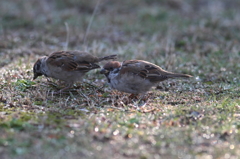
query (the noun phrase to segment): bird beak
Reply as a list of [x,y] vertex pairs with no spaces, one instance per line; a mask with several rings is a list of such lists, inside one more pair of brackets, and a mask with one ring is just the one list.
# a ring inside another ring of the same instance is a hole
[[39,76],[37,74],[34,74],[33,80],[34,80]]
[[104,69],[101,69],[100,73],[103,74],[107,74],[109,71],[103,68]]

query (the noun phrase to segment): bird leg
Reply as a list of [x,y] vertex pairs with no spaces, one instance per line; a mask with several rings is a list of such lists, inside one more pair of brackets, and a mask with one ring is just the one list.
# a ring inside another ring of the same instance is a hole
[[138,101],[137,102],[137,106],[139,107],[143,107],[148,103],[149,95],[145,93],[142,93],[140,96]]
[[58,90],[60,91],[54,92],[54,94],[60,94],[64,93],[64,91],[72,87],[72,84],[67,84],[67,86],[62,89]]

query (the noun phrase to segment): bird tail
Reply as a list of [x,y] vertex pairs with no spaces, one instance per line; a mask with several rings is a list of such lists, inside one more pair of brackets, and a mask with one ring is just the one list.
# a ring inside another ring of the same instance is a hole
[[107,56],[99,58],[99,61],[108,60],[112,59],[116,59],[117,57],[117,55],[110,55],[108,56]]

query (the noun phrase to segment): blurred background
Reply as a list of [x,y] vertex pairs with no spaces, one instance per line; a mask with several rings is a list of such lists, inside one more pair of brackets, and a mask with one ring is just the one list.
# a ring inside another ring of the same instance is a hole
[[[0,66],[4,66],[13,60],[19,57],[27,57],[35,61],[36,56],[47,55],[54,51],[69,49],[85,50],[97,55],[115,53],[119,55],[120,60],[131,59],[139,59],[148,60],[171,70],[182,65],[186,65],[185,72],[191,71],[200,74],[205,70],[212,71],[204,66],[207,61],[213,67],[221,67],[216,70],[226,70],[226,67],[231,67],[233,63],[237,66],[239,54],[240,6],[240,1],[236,0],[160,0],[90,0],[86,1],[72,0],[64,1],[66,0],[1,0],[0,11]],[[218,58],[222,64],[217,63]]]

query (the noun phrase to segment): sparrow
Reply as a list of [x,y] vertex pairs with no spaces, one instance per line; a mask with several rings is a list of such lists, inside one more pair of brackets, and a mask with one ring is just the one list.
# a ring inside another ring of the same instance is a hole
[[144,94],[160,82],[166,80],[170,78],[180,77],[184,77],[187,78],[192,77],[191,75],[174,73],[170,72],[169,72],[154,64],[146,61],[140,60],[126,60],[121,63],[118,61],[111,61],[105,64],[100,72],[100,73],[105,75],[107,79],[108,82],[112,88],[123,92],[135,94]]
[[48,56],[44,56],[38,59],[35,63],[33,67],[33,71],[34,75],[33,80],[34,80],[39,76],[45,75],[43,76],[48,77],[65,81],[66,87],[62,89],[58,92],[56,93],[59,93],[69,88],[77,81],[81,81],[85,73],[86,74],[88,71],[99,68],[101,67],[95,63],[97,63],[104,60],[115,59],[117,55],[111,55],[103,57],[98,57],[94,56],[89,53],[82,51],[57,51],[59,52],[54,52],[52,53]]

